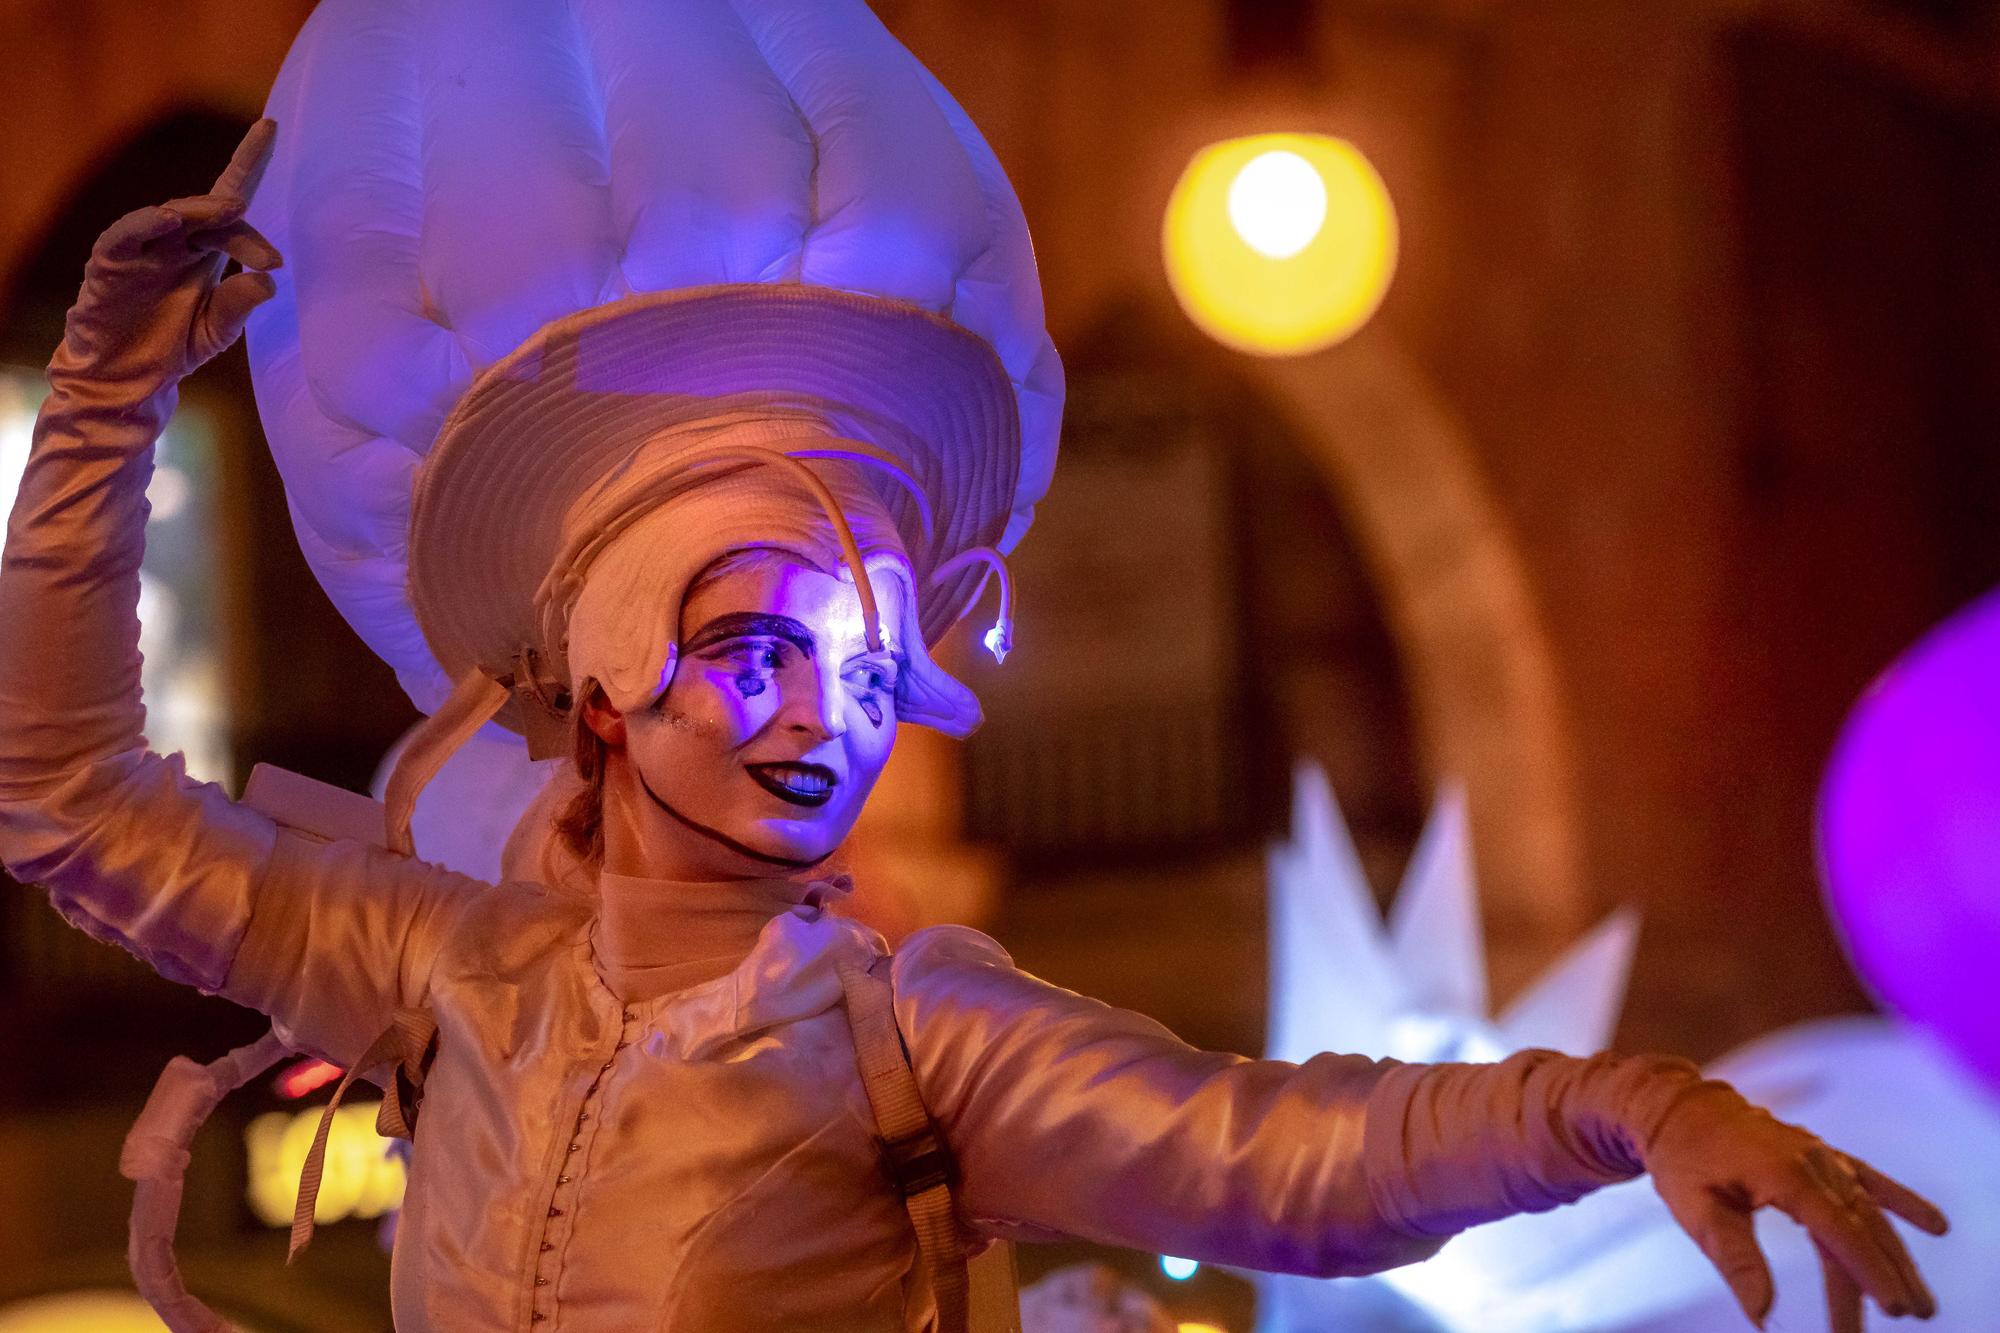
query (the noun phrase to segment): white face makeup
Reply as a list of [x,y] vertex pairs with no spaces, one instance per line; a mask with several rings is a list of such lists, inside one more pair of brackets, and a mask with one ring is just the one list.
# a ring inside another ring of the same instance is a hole
[[623,718],[628,823],[651,873],[677,878],[787,873],[816,865],[836,849],[852,827],[894,745],[900,649],[891,628],[903,624],[902,581],[878,575],[874,580],[884,640],[883,652],[871,652],[865,640],[860,601],[852,583],[774,554],[736,564],[701,584],[683,606],[680,649],[669,688],[657,703]]

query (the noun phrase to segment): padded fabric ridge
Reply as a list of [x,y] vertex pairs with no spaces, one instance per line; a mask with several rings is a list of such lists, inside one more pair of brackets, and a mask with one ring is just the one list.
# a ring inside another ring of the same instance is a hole
[[[319,413],[350,431],[392,439],[419,457],[443,419],[443,404],[423,401],[419,387],[435,377],[417,368],[451,359],[442,336],[411,302],[421,201],[410,144],[386,131],[348,144],[337,160],[299,163],[304,178],[287,188],[287,197],[319,199],[311,215],[289,217],[284,237],[273,241],[297,259],[303,380]],[[398,4],[379,2],[367,7],[370,24],[329,28],[308,50],[299,84],[299,113],[309,118],[356,113],[389,127],[399,119],[383,108],[416,104],[416,69],[406,34],[388,39],[409,22]],[[356,86],[349,70],[363,51],[376,73],[367,87]],[[387,366],[408,371],[384,387],[380,372]]]
[[820,141],[818,224],[807,241],[801,277],[806,284],[861,291],[940,312],[953,298],[951,276],[985,239],[984,207],[967,153],[915,75],[915,62],[861,0],[743,0],[742,8]]
[[[998,548],[1011,553],[1031,524],[1036,504],[1045,496],[1053,480],[1064,379],[1060,358],[1046,330],[1044,304],[1039,284],[1022,284],[1011,277],[1023,267],[1033,270],[1033,256],[1025,214],[996,154],[948,88],[919,61],[917,74],[974,165],[990,229],[987,244],[962,270],[955,281],[952,317],[989,340],[1016,390],[1022,453],[1010,520]],[[979,274],[989,265],[994,270],[990,278]],[[979,285],[981,294],[965,290]],[[1016,245],[1023,254],[1008,253]]]
[[474,372],[507,354],[549,320],[594,300],[617,244],[606,214],[601,138],[593,92],[581,86],[577,31],[568,12],[544,0],[429,0],[423,5],[420,47],[431,150],[425,155],[427,234],[421,262],[432,291],[465,344],[476,348]]
[[799,231],[808,222],[813,145],[781,84],[771,75],[754,40],[725,0],[643,0],[578,0],[593,63],[605,91],[605,126],[613,183],[613,236],[622,249],[621,272],[636,293],[724,283],[770,281],[797,252]]
[[[397,497],[407,486],[416,457],[405,442],[394,440],[336,413],[307,380],[294,271],[279,270],[279,294],[253,313],[249,342],[260,414],[266,422],[293,422],[296,428],[270,432],[273,459],[285,479],[292,521],[302,546],[324,554],[330,563],[353,564],[390,542],[400,547],[407,504]],[[281,137],[311,118],[304,113],[324,101],[314,96],[316,83],[323,93],[328,44],[344,32],[318,11],[299,38],[298,59],[289,62],[272,92],[267,113],[279,121]],[[297,154],[280,153],[252,211],[252,221],[284,250],[297,254],[298,217],[289,210],[299,166]],[[312,561],[331,598],[351,620],[354,604],[344,574],[321,569],[317,558]],[[343,485],[360,476],[378,477],[371,503],[357,507],[337,504]],[[324,218],[304,218],[307,227]]]
[[419,203],[417,249],[418,261],[416,279],[422,306],[428,317],[448,332],[468,366],[484,364],[488,359],[477,343],[456,326],[449,310],[444,307],[428,279],[423,260],[434,242],[436,216],[433,201],[436,180],[435,159],[439,150],[434,99],[420,86],[417,102],[415,160]]
[[987,227],[985,240],[953,274],[953,297],[950,305],[943,313],[986,337],[994,346],[1017,389],[1021,379],[1005,349],[995,341],[995,332],[959,317],[958,309],[965,284],[975,269],[1001,258],[1000,249],[1005,232],[1003,227],[1004,203],[996,195],[989,172],[1004,177],[996,157],[949,94],[926,66],[917,64],[921,82],[973,166],[983,206],[983,214]]
[[807,221],[800,234],[796,249],[786,265],[782,281],[797,282],[802,279],[807,241],[822,222],[819,195],[819,177],[823,159],[820,136],[806,114],[794,89],[779,71],[768,49],[742,11],[741,0],[729,0],[728,8],[747,37],[756,48],[768,74],[784,94],[811,146],[812,156],[806,187]]
[[597,301],[607,303],[631,294],[633,289],[623,272],[622,261],[629,238],[618,229],[614,194],[618,187],[610,162],[608,98],[609,92],[595,61],[582,13],[576,0],[563,0],[574,36],[572,48],[580,85],[591,99],[594,110],[590,120],[596,132],[597,166],[604,185],[599,193],[603,203],[605,232],[617,238],[617,246],[599,283]]

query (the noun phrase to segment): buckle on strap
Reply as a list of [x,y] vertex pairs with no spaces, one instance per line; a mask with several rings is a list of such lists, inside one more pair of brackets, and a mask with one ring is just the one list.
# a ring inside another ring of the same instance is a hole
[[902,1198],[909,1199],[950,1182],[952,1158],[932,1126],[901,1137],[882,1141],[884,1167]]

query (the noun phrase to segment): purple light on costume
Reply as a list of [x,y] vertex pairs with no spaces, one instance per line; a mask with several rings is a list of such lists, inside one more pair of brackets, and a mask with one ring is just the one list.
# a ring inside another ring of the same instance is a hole
[[1828,902],[1855,966],[1887,1006],[1935,1033],[1991,1087],[2000,1088],[2000,590],[1987,594],[1926,635],[1869,688],[1849,718],[1831,759],[1820,795],[1819,840]]

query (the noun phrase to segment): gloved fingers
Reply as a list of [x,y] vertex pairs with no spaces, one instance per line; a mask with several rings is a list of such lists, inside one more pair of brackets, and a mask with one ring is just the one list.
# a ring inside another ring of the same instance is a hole
[[120,218],[99,237],[93,252],[105,259],[129,260],[137,257],[147,244],[179,230],[190,232],[233,223],[241,218],[268,162],[276,131],[275,122],[265,119],[252,127],[208,194],[174,198],[161,205],[138,209]]
[[210,195],[247,200],[252,197],[269,162],[277,131],[276,121],[263,117],[252,125],[235,150],[230,161],[217,178]]
[[93,246],[93,257],[99,261],[122,262],[136,258],[149,243],[180,228],[185,220],[180,215],[164,207],[150,206],[124,214],[99,236]]
[[248,318],[255,307],[275,294],[275,282],[266,273],[245,270],[227,277],[216,286],[191,325],[189,337],[189,356],[191,365],[198,366],[223,351],[239,337]]
[[239,197],[212,195],[201,195],[174,199],[161,206],[163,210],[181,219],[182,231],[190,235],[206,229],[228,226],[240,220],[247,209],[247,202]]
[[1903,1243],[1872,1198],[1868,1196],[1859,1175],[1851,1166],[1852,1159],[1823,1145],[1811,1151],[1810,1158],[1821,1175],[1835,1182],[1833,1193],[1848,1201],[1848,1207],[1880,1250],[1888,1255],[1897,1267],[1912,1298],[1911,1311],[1923,1318],[1930,1318],[1936,1311],[1936,1301]]
[[283,258],[279,251],[247,222],[240,219],[226,224],[206,227],[188,234],[187,243],[190,249],[198,250],[221,251],[248,269],[267,270],[282,266]]
[[1828,1311],[1830,1333],[1863,1333],[1862,1292],[1844,1266],[1821,1245],[1818,1250]]
[[1911,1310],[1918,1318],[1929,1319],[1937,1312],[1937,1301],[1901,1240],[1896,1234],[1885,1216],[1871,1203],[1864,1203],[1861,1212],[1864,1227],[1873,1235],[1878,1246],[1890,1254],[1902,1271],[1905,1284],[1912,1296]]
[[1774,1300],[1774,1286],[1769,1267],[1756,1241],[1750,1213],[1707,1191],[1702,1191],[1695,1202],[1684,1206],[1669,1198],[1669,1207],[1678,1222],[1714,1266],[1751,1322],[1761,1328]]
[[1845,1196],[1835,1187],[1829,1187],[1809,1156],[1802,1158],[1797,1187],[1777,1192],[1772,1202],[1808,1230],[1816,1244],[1833,1257],[1889,1315],[1911,1313],[1918,1301],[1894,1255],[1882,1246],[1863,1220],[1862,1211],[1875,1206],[1860,1195]]
[[1942,1236],[1949,1230],[1949,1222],[1940,1209],[1922,1196],[1861,1160],[1843,1153],[1836,1154],[1853,1173],[1864,1189],[1876,1203],[1931,1235]]
[[193,246],[192,238],[214,228],[229,228],[239,221],[244,207],[242,201],[194,195],[128,213],[98,238],[92,253],[92,264],[103,277],[106,269],[121,273],[116,281],[129,284],[133,270],[144,270],[158,277],[177,283],[183,274],[209,258],[209,251]]
[[1817,1143],[1808,1151],[1807,1162],[1834,1197],[1842,1201],[1882,1253],[1886,1254],[1896,1266],[1911,1297],[1911,1310],[1925,1319],[1935,1313],[1936,1302],[1905,1245],[1869,1194],[1851,1158],[1823,1143]]

